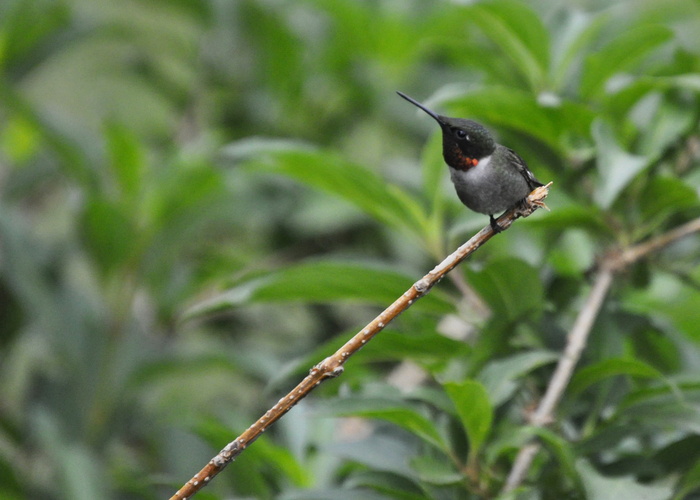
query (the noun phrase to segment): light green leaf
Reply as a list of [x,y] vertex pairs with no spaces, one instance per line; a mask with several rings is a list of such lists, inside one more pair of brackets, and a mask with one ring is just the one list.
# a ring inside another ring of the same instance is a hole
[[132,196],[136,194],[141,186],[141,182],[145,165],[145,155],[142,148],[133,132],[125,127],[117,124],[111,124],[106,131],[107,146],[111,162],[111,166],[123,194],[127,196]]
[[652,113],[640,113],[641,116],[634,116],[636,122],[642,133],[640,140],[640,152],[649,158],[659,158],[671,144],[680,140],[696,123],[695,111],[685,103],[674,102],[669,100],[660,100],[658,106],[652,106]]
[[553,60],[552,77],[554,89],[562,89],[566,84],[568,78],[574,75],[580,59],[608,20],[610,16],[605,13],[596,15],[572,9],[567,13],[568,17],[557,33],[553,34],[552,38],[556,39],[557,43],[553,45]]
[[443,385],[448,395],[456,408],[457,414],[468,437],[470,443],[469,456],[473,459],[477,456],[490,431],[493,418],[493,409],[487,391],[481,383],[471,380],[460,382],[448,382]]
[[550,250],[549,261],[559,274],[563,276],[569,276],[579,279],[583,273],[593,265],[599,249],[598,242],[593,239],[589,233],[573,228],[561,234],[556,242],[555,246]]
[[366,397],[358,398],[344,398],[336,400],[333,404],[328,407],[332,414],[338,416],[355,416],[385,420],[401,427],[407,430],[421,439],[446,453],[449,453],[449,446],[431,420],[414,409],[407,406],[400,406],[399,402],[383,399]]
[[507,0],[496,2],[480,3],[469,10],[469,16],[479,28],[499,46],[523,75],[527,81],[531,89],[538,90],[543,87],[545,75],[549,64],[549,39],[548,32],[539,16],[529,7],[523,3]]
[[624,498],[643,500],[668,500],[673,494],[675,478],[668,476],[665,480],[647,483],[640,483],[632,476],[622,476],[608,477],[601,475],[588,461],[580,459],[576,463],[576,468],[580,476],[587,498],[599,500],[617,500]]
[[[651,282],[647,289],[630,292],[624,298],[625,309],[638,313],[662,317],[694,342],[700,342],[700,330],[698,326],[700,322],[700,296],[692,282],[700,279],[700,269],[696,268],[688,277],[691,283],[674,275],[658,271],[652,277]],[[696,255],[697,245],[688,245],[689,251]]]
[[488,363],[478,376],[478,380],[483,384],[493,405],[498,406],[511,397],[518,387],[517,379],[539,367],[552,362],[558,358],[558,354],[547,351],[532,351],[515,355]]
[[412,468],[416,470],[421,481],[436,485],[455,485],[464,482],[464,475],[455,469],[453,462],[446,459],[442,460],[438,457],[424,455],[412,458],[410,462]]
[[604,85],[609,78],[614,75],[632,68],[634,64],[646,56],[654,49],[671,38],[674,34],[669,28],[658,25],[646,25],[624,30],[621,35],[604,47],[589,56],[585,64],[581,86],[581,94],[587,98],[601,95],[604,91]]
[[545,217],[528,220],[528,224],[533,224],[555,230],[562,230],[574,228],[579,228],[584,229],[593,234],[604,233],[610,232],[610,228],[607,225],[602,212],[597,206],[586,206],[575,204],[567,206],[559,206]]
[[597,203],[602,209],[609,209],[620,194],[636,175],[649,166],[649,158],[633,155],[623,150],[616,141],[612,127],[601,120],[596,120],[593,125],[593,134],[598,152],[596,164],[599,176],[599,181],[594,196]]
[[419,203],[411,196],[395,185],[391,185],[372,171],[348,161],[332,153],[318,150],[295,142],[254,138],[233,143],[222,150],[224,158],[238,162],[243,161],[248,166],[288,176],[309,186],[328,192],[345,200],[379,221],[413,236],[419,235],[427,223],[427,218]]
[[[388,306],[403,293],[412,286],[415,280],[399,273],[380,267],[344,262],[318,260],[306,262],[245,281],[230,289],[195,306],[185,313],[185,317],[192,317],[207,314],[248,303],[286,301],[325,302],[354,300]],[[434,290],[419,301],[418,307],[440,313],[453,312],[453,306],[439,291]]]

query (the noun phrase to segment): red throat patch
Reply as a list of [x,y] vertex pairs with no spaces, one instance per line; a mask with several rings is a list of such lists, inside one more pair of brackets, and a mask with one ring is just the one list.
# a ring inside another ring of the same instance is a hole
[[478,165],[479,161],[478,160],[474,158],[470,158],[463,155],[460,155],[459,159],[459,163],[460,163],[458,167],[459,170],[467,170]]
[[455,169],[465,171],[478,165],[479,161],[478,159],[468,157],[464,155],[460,148],[456,145],[454,145],[451,152],[451,156],[449,164]]

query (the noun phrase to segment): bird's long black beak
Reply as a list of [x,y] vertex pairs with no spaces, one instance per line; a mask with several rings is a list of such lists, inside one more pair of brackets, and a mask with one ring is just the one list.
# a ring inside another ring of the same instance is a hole
[[435,119],[440,125],[444,124],[439,115],[433,111],[423,105],[409,96],[397,90],[397,94],[403,98],[424,111],[429,115]]

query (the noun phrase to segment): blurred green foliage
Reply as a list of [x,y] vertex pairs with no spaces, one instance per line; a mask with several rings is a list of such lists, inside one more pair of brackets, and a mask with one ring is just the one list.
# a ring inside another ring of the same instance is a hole
[[[298,406],[198,495],[202,498],[349,499],[452,499],[497,497],[517,449],[535,435],[545,444],[525,483],[511,498],[682,499],[700,496],[700,240],[691,236],[649,257],[618,277],[551,429],[527,428],[526,416],[541,395],[569,329],[590,287],[586,273],[607,250],[636,244],[699,216],[700,6],[692,0],[597,2],[294,0],[184,1],[3,0],[0,4],[0,489],[1,498],[162,498],[168,496],[290,388],[310,366],[332,351],[487,220],[462,208],[448,184],[436,126],[393,93],[399,88],[446,114],[480,120],[526,159],[540,181],[554,181],[547,214],[541,211],[496,238],[400,318],[349,362],[345,373]],[[465,282],[483,299],[481,307],[466,293]]]

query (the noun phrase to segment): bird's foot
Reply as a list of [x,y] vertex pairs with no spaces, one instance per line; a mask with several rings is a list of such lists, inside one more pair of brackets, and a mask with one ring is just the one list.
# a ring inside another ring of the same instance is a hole
[[497,222],[493,215],[489,215],[490,219],[490,225],[495,234],[502,233],[503,229]]
[[531,204],[527,197],[525,197],[518,201],[513,207],[517,212],[518,216],[523,216],[527,211],[532,211]]

